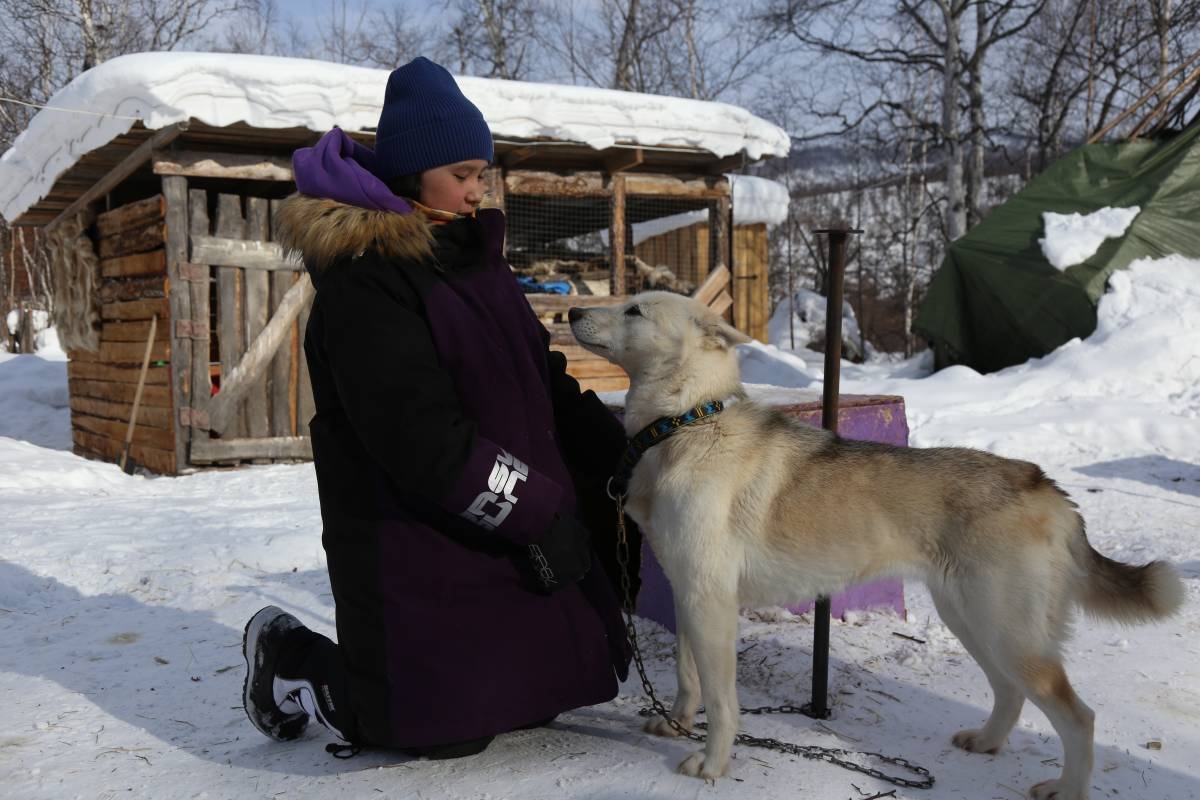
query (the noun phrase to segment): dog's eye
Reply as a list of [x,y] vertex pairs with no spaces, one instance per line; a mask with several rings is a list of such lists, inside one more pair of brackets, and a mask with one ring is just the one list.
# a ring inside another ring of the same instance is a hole
[[640,307],[635,305],[628,308],[625,312],[625,316],[643,316]]

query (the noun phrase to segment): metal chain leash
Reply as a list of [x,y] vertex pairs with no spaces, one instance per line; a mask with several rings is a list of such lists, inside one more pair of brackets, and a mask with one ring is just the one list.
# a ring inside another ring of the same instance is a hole
[[[935,782],[929,770],[904,758],[865,751],[854,751],[810,745],[795,744],[768,737],[759,737],[739,732],[734,739],[735,744],[767,749],[812,760],[819,760],[905,788],[930,789]],[[698,742],[705,741],[706,736],[685,728],[676,721],[658,698],[648,678],[633,621],[633,605],[631,581],[629,573],[629,549],[625,523],[623,495],[612,495],[617,505],[617,558],[621,571],[621,582],[626,633],[645,694],[650,699],[651,707],[639,710],[641,716],[660,715],[678,735]],[[895,766],[922,777],[918,780],[888,774],[877,768],[862,765],[844,757],[864,757]],[[743,714],[793,714],[804,713],[799,706],[785,704],[778,706],[763,706],[739,711]],[[707,730],[707,724],[698,722],[695,727]]]

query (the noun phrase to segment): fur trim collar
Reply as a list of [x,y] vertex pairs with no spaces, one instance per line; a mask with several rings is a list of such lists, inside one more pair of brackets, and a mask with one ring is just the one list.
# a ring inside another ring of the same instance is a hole
[[424,215],[416,211],[406,214],[362,208],[332,200],[297,194],[288,198],[280,205],[277,239],[287,254],[298,253],[309,270],[318,274],[340,259],[357,256],[367,250],[374,250],[387,260],[424,260],[433,256],[433,232]]

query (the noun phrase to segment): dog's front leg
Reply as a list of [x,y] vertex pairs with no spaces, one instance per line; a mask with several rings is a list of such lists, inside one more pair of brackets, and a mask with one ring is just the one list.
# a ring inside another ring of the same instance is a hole
[[[677,692],[669,717],[686,730],[691,730],[695,715],[701,703],[701,687],[689,638],[681,624],[682,613],[680,603],[676,599],[675,607],[677,650]],[[664,718],[657,716],[647,721],[644,727],[645,732],[660,736],[671,737],[679,735],[677,730]]]
[[708,780],[723,776],[728,772],[732,744],[737,731],[739,710],[736,688],[736,651],[738,608],[736,594],[723,592],[719,594],[702,593],[681,598],[677,620],[681,632],[689,644],[694,657],[709,724],[705,749],[689,756],[679,765],[679,773]]

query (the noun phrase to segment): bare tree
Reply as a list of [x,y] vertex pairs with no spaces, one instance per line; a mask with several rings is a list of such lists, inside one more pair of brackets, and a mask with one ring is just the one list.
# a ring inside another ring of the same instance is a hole
[[534,56],[538,48],[537,35],[539,0],[446,0],[446,10],[454,12],[448,34],[448,43],[460,72],[488,77],[518,80],[528,78],[533,70]]

